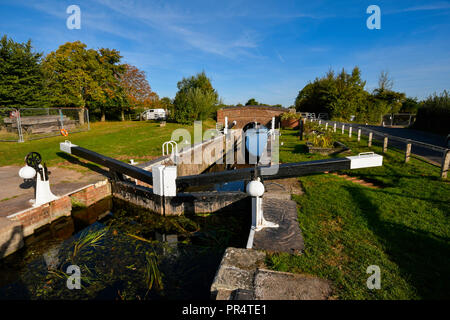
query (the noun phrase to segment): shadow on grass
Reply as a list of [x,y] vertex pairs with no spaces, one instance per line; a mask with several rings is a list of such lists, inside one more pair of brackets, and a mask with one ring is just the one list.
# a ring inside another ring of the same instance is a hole
[[293,153],[300,154],[308,154],[308,149],[306,145],[307,144],[296,144],[294,148]]
[[60,157],[73,164],[77,165],[82,166],[107,177],[109,177],[109,173],[108,170],[103,169],[97,165],[94,164],[89,162],[83,162],[81,161],[77,158],[69,154],[62,152],[57,152],[56,154]]
[[450,296],[450,245],[449,238],[441,237],[425,231],[412,228],[401,224],[384,221],[380,219],[380,212],[377,206],[372,203],[365,191],[360,188],[354,187],[346,187],[349,193],[360,208],[363,213],[363,217],[367,220],[369,228],[380,241],[383,245],[383,250],[396,265],[400,268],[402,277],[408,281],[416,290],[419,296],[424,299],[443,299]]

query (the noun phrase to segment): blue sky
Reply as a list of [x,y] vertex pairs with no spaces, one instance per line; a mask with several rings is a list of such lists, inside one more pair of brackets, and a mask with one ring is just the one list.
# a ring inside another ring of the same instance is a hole
[[[124,57],[123,60],[145,71],[151,87],[161,96],[174,97],[178,80],[204,70],[226,104],[244,103],[251,97],[268,104],[292,105],[298,93],[310,80],[323,75],[331,68],[338,70],[344,68],[350,71],[356,64],[360,67],[368,90],[375,89],[380,71],[388,71],[394,81],[394,89],[405,92],[410,96],[421,98],[450,88],[450,1],[225,1],[124,1],[112,0],[70,1],[24,0],[6,1],[0,0],[0,34],[5,34],[20,42],[31,39],[36,49],[47,54],[65,42],[79,40],[91,48],[105,47],[118,49]],[[73,3],[81,7],[81,30],[69,30],[66,26],[66,8]],[[381,30],[370,30],[366,27],[367,7],[374,4],[381,8]]]

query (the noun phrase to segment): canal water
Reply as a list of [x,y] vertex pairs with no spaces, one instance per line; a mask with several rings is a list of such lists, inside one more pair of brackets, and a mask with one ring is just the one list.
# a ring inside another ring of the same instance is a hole
[[[229,247],[244,247],[247,240],[251,219],[248,208],[236,209],[209,214],[174,217],[164,217],[114,198],[108,198],[88,208],[73,209],[71,217],[62,218],[49,225],[42,228],[26,239],[24,248],[0,261],[0,299],[66,299],[70,300],[89,299],[137,300],[174,299],[209,299],[211,285],[225,249]],[[69,289],[67,285],[68,279],[71,275],[67,272],[70,265],[79,267],[81,278],[81,289]]]

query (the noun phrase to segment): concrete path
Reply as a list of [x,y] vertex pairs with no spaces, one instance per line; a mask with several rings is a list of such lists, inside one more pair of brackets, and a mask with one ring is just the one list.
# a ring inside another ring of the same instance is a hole
[[333,299],[332,294],[332,286],[330,281],[304,274],[297,274],[267,270],[264,262],[266,255],[263,251],[230,247],[226,249],[222,260],[211,287],[211,294],[213,299],[220,300],[322,300]]
[[290,178],[286,179],[279,179],[265,182],[265,192],[263,198],[263,212],[264,218],[268,221],[279,224],[279,228],[265,228],[255,233],[253,245],[254,249],[264,250],[272,252],[285,252],[293,254],[298,254],[302,252],[304,248],[304,243],[298,220],[297,205],[295,201],[291,200],[291,195],[295,194],[299,195],[303,193],[302,189],[297,178]]
[[[25,181],[17,175],[21,167],[17,166],[0,167],[0,183],[2,187],[0,189],[0,217],[5,217],[11,214],[30,208],[33,205],[28,201],[34,198],[34,181]],[[104,179],[104,175],[92,171],[86,172],[82,172],[79,170],[73,170],[57,167],[50,167],[49,170],[51,173],[49,177],[52,191],[55,195],[60,196],[76,190],[90,184]]]

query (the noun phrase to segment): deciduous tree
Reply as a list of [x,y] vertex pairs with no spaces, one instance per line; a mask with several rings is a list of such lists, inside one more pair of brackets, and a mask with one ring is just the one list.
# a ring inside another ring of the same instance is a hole
[[184,78],[177,84],[178,90],[174,100],[174,118],[177,122],[184,123],[191,123],[196,120],[204,120],[209,117],[215,112],[220,101],[219,100],[218,94],[211,84],[210,80],[204,72],[203,72],[189,78]]
[[151,90],[150,84],[148,83],[145,72],[132,65],[126,64],[124,73],[120,76],[120,86],[124,89],[127,99],[129,107],[133,109],[143,109],[154,108],[159,106],[159,99],[157,94]]
[[78,41],[74,42],[69,42],[59,47],[56,51],[49,53],[43,62],[43,69],[48,90],[51,92],[51,100],[54,105],[59,106],[89,108],[90,111],[100,113],[103,122],[108,109],[114,110],[121,110],[124,103],[124,94],[119,84],[120,74],[124,72],[124,66],[119,64],[121,57],[119,51],[112,49],[101,49],[97,51],[93,49],[86,49],[86,45]]

